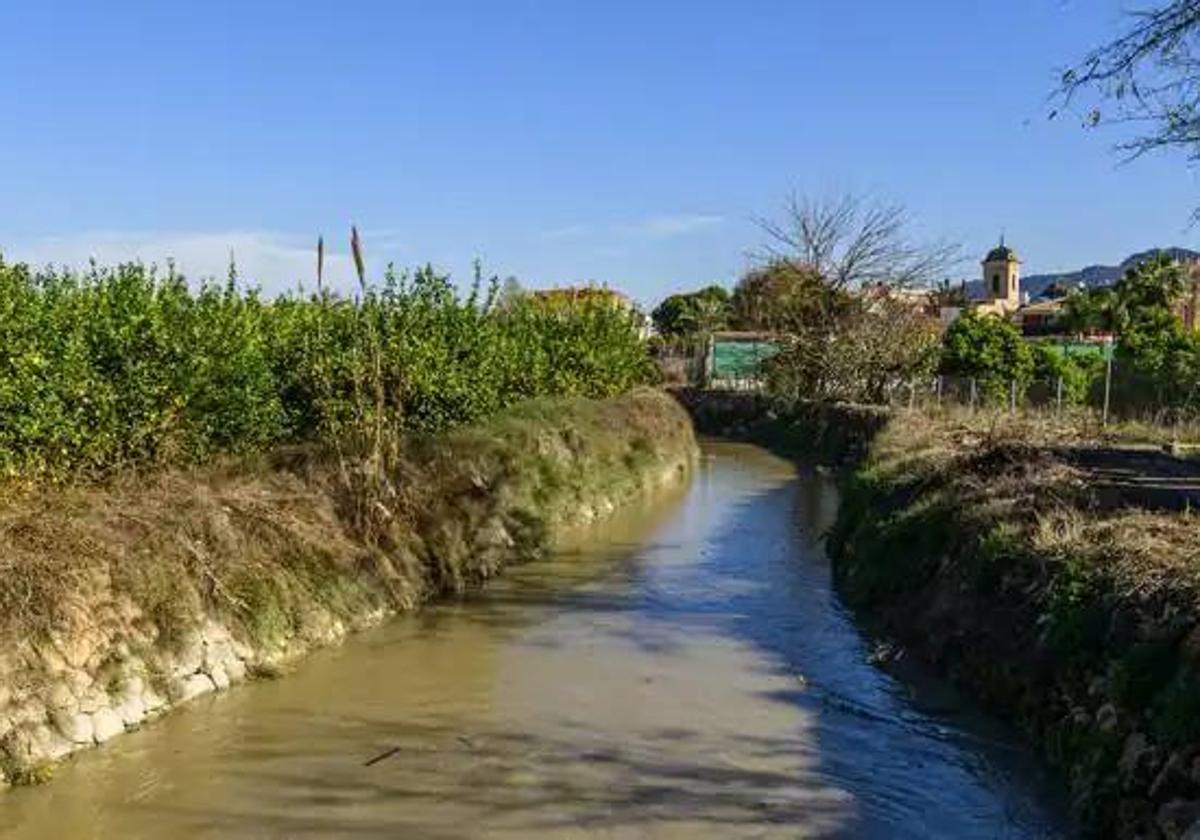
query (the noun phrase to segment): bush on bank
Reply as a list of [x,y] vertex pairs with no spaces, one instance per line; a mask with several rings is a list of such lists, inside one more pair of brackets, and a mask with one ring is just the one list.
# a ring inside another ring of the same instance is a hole
[[460,296],[447,278],[426,267],[411,276],[389,272],[384,283],[351,300],[326,293],[309,297],[293,294],[269,301],[231,281],[192,289],[178,273],[131,264],[82,272],[37,271],[0,261],[0,478],[106,473],[120,467],[201,462],[219,453],[252,453],[282,443],[321,438],[339,440],[403,430],[435,431],[476,420],[526,399],[541,396],[612,396],[648,379],[652,369],[631,314],[600,298],[584,297],[567,307],[545,307],[524,296],[501,300],[495,283]]
[[925,417],[910,413],[896,415],[878,436],[867,457],[847,480],[841,510],[829,543],[842,596],[880,629],[922,652],[1000,713],[1024,726],[1052,763],[1066,771],[1076,811],[1086,829],[1105,836],[1177,837],[1200,816],[1200,555],[1195,542],[1195,517],[1104,505],[1086,475],[1033,427]]

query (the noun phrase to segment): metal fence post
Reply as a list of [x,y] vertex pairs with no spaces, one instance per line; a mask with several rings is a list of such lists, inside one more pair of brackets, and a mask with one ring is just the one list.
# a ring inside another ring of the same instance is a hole
[[1109,414],[1110,404],[1111,385],[1113,368],[1113,356],[1111,344],[1108,348],[1104,394],[1104,399],[1102,421],[1102,426],[1107,427]]
[[936,397],[937,405],[940,407],[942,403],[943,381],[943,376],[939,374],[936,378]]
[[973,415],[975,411],[977,398],[977,385],[975,377],[970,377],[970,411]]
[[1063,405],[1063,380],[1061,376],[1057,377],[1056,390],[1056,415],[1061,417]]
[[1016,414],[1016,399],[1017,383],[1014,377],[1010,382],[1010,413]]
[[715,371],[715,337],[710,334],[705,337],[704,343],[703,368],[703,380],[705,389],[711,387]]

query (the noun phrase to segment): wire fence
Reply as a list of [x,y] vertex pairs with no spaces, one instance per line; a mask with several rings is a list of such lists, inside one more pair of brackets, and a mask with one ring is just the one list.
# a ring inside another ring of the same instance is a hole
[[971,415],[1012,415],[1063,430],[1067,436],[1115,434],[1145,442],[1160,443],[1178,453],[1191,453],[1200,443],[1200,411],[1193,400],[1179,400],[1179,392],[1163,386],[1161,382],[1114,365],[1100,377],[1086,380],[1059,378],[1006,381],[967,377],[937,376],[901,384],[893,390],[889,405],[927,412],[956,411]]
[[[886,403],[894,407],[919,409],[956,408],[971,412],[1005,412],[1075,419],[1101,427],[1114,423],[1142,423],[1166,429],[1179,429],[1178,435],[1200,438],[1200,417],[1200,394],[1191,394],[1174,383],[1168,383],[1141,374],[1115,359],[1090,375],[1012,380],[1002,378],[938,375],[911,380],[897,379],[886,389]],[[719,390],[764,391],[767,387],[762,357],[748,366],[741,357],[736,365],[716,365],[713,345],[658,347],[655,354],[665,382]]]
[[1024,380],[946,376],[936,376],[929,380],[909,383],[908,387],[896,389],[893,402],[906,403],[915,407],[933,404],[964,407],[970,410],[990,410],[1005,409],[1012,412],[1029,412],[1062,415],[1068,413],[1093,413],[1103,424],[1112,421],[1139,421],[1164,425],[1195,422],[1200,416],[1200,404],[1178,390],[1134,371],[1123,370],[1115,362],[1096,377],[1062,377]]

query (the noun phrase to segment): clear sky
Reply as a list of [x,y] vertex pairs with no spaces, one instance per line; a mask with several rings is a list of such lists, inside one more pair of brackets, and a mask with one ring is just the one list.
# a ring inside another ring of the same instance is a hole
[[1110,149],[1114,134],[1083,131],[1075,118],[1047,122],[1046,98],[1060,66],[1116,31],[1124,4],[1113,0],[790,0],[544,0],[276,2],[42,2],[0,3],[0,186],[0,245],[7,257],[40,262],[176,257],[188,274],[222,273],[231,247],[244,273],[271,292],[311,278],[315,237],[324,232],[344,282],[347,226],[358,223],[373,271],[391,259],[404,266],[429,261],[462,277],[477,256],[491,273],[515,274],[529,287],[592,280],[626,290],[642,301],[711,281],[731,283],[763,239],[752,219],[775,212],[785,191],[865,190],[905,203],[920,217],[924,234],[961,241],[973,258],[1005,231],[1032,273],[1109,262],[1151,245],[1198,244],[1187,218],[1200,197],[1196,175],[1176,156],[1120,165]]

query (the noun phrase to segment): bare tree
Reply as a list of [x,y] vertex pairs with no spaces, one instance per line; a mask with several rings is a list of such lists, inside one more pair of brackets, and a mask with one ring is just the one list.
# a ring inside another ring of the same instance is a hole
[[1130,159],[1161,148],[1181,148],[1192,162],[1200,160],[1200,0],[1175,0],[1154,9],[1129,13],[1130,27],[1115,39],[1089,52],[1076,64],[1064,70],[1053,99],[1056,106],[1049,116],[1054,119],[1064,108],[1078,114],[1089,128],[1102,124],[1131,124],[1141,127],[1130,139],[1119,142],[1116,147]]
[[930,286],[959,263],[960,247],[944,242],[922,244],[914,241],[909,232],[913,219],[908,210],[901,204],[883,202],[868,196],[850,194],[819,198],[792,193],[785,199],[783,214],[778,220],[764,219],[758,221],[771,240],[766,249],[766,257],[770,262],[786,261],[800,264],[815,271],[836,289],[848,289],[877,284],[893,287]]
[[909,303],[886,295],[868,304],[850,306],[835,320],[823,324],[805,325],[784,335],[782,351],[770,360],[766,367],[768,386],[774,395],[792,400],[807,399],[879,403],[886,403],[901,389],[916,381],[928,380],[936,367],[940,342],[940,330],[937,320]]

